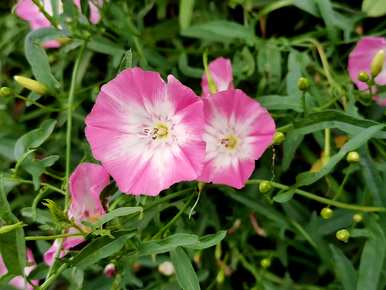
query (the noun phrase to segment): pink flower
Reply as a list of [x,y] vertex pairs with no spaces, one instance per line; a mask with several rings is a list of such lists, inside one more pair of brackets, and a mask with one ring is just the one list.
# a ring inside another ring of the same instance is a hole
[[[16,6],[15,12],[17,16],[29,23],[32,30],[36,30],[42,28],[46,28],[51,26],[50,22],[45,18],[44,14],[40,12],[38,7],[30,0],[19,0]],[[100,16],[98,8],[92,1],[89,1],[90,5],[90,19],[91,23],[95,24],[100,21]],[[50,40],[45,42],[43,46],[47,48],[56,48],[61,46],[60,42],[56,40]],[[47,13],[51,15],[53,14],[53,10],[51,4],[51,0],[43,0],[42,2]],[[62,2],[58,0],[59,6],[58,8],[60,13],[63,11]],[[74,0],[75,5],[80,6],[80,0]],[[99,0],[99,3],[102,4],[104,0]]]
[[125,69],[114,79],[102,87],[92,111],[86,118],[86,137],[91,146],[94,157],[99,160],[114,179],[122,192],[133,194],[157,195],[163,190],[178,182],[196,179],[201,172],[205,149],[205,145],[202,140],[203,126],[203,105],[201,100],[196,96],[192,90],[183,85],[171,75],[168,76],[168,83],[164,82],[158,73],[143,70],[139,68]]
[[[18,289],[25,290],[25,289],[29,290],[33,290],[33,287],[27,282],[25,278],[21,276],[17,276],[10,280],[9,284]],[[24,272],[27,277],[36,267],[36,263],[33,256],[31,249],[27,249],[27,267],[25,267]],[[0,257],[0,277],[5,275],[8,271],[1,256]],[[38,285],[38,281],[33,279],[32,284],[34,285]]]
[[[370,68],[372,60],[375,55],[378,51],[382,49],[386,50],[386,39],[382,37],[363,37],[357,44],[349,56],[348,67],[349,73],[351,78],[356,85],[360,90],[365,90],[369,87],[367,84],[358,80],[358,76],[360,72],[365,71],[370,75],[371,68]],[[386,64],[383,70],[375,79],[375,83],[382,85],[386,85]]]
[[[233,88],[233,81],[232,68],[230,60],[222,57],[219,57],[210,63],[208,67],[211,76],[215,84],[216,84],[217,92],[222,91]],[[209,96],[210,94],[208,83],[207,75],[204,73],[202,77],[201,85],[202,89],[203,96]]]
[[228,185],[239,189],[243,187],[255,168],[255,160],[259,159],[260,157],[272,142],[275,131],[275,125],[274,121],[266,109],[262,107],[259,103],[248,96],[242,91],[237,89],[227,89],[229,90],[217,93],[204,99],[205,131],[203,139],[206,143],[206,155],[202,174],[199,178],[200,181],[209,182]]
[[[86,232],[89,230],[81,223],[83,221],[94,222],[104,215],[105,211],[100,200],[100,194],[106,186],[110,183],[109,176],[105,169],[100,165],[89,163],[80,163],[70,177],[69,183],[70,181],[71,204],[68,213],[69,218],[74,220],[74,222]],[[59,256],[62,257],[72,248],[84,241],[83,237],[79,236],[80,237],[74,237],[64,238],[62,251]],[[44,255],[44,260],[46,264],[51,265],[53,262],[55,253],[60,243],[57,239],[50,248]],[[79,231],[74,228],[70,228],[67,233],[75,233]]]

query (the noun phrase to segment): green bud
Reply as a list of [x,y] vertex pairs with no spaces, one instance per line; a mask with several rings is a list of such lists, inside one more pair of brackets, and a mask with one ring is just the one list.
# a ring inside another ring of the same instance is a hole
[[269,192],[272,188],[272,185],[270,181],[261,181],[259,184],[259,190],[261,193],[265,193]]
[[3,97],[9,96],[12,92],[12,90],[10,88],[6,87],[1,87],[0,90],[0,96]]
[[273,138],[273,143],[271,144],[276,145],[280,145],[285,139],[285,134],[281,132],[276,132]]
[[200,193],[202,192],[204,188],[206,183],[202,182],[198,182],[197,184],[198,190]]
[[216,277],[216,280],[218,284],[223,284],[223,283],[225,279],[225,274],[223,269],[221,268]]
[[22,221],[19,222],[11,225],[5,225],[0,227],[0,234],[3,234],[13,231],[13,230],[21,228],[25,226]]
[[350,237],[350,233],[349,231],[345,229],[342,229],[336,232],[336,238],[341,241],[346,242],[347,242]]
[[320,213],[320,216],[324,219],[330,219],[333,215],[333,210],[328,207],[326,207],[322,209]]
[[27,89],[36,93],[40,95],[45,95],[48,91],[48,90],[47,86],[41,83],[40,82],[27,77],[19,76],[15,75],[17,76],[14,76],[14,80],[20,85]]
[[367,83],[369,80],[369,76],[367,72],[363,71],[361,71],[358,75],[358,79],[359,81]]
[[354,163],[359,162],[360,158],[360,157],[359,153],[355,151],[352,151],[347,154],[346,159],[349,163]]
[[260,264],[262,268],[266,269],[270,267],[271,265],[271,259],[269,258],[265,258],[261,260]]
[[383,68],[385,59],[385,55],[384,50],[380,49],[375,55],[372,60],[371,67],[371,74],[373,78],[374,78],[379,75]]
[[300,78],[299,79],[297,85],[298,85],[298,89],[303,92],[308,91],[308,90],[310,86],[309,80],[303,77],[302,77]]
[[354,214],[352,218],[355,223],[359,223],[363,221],[363,215],[358,213],[356,214]]

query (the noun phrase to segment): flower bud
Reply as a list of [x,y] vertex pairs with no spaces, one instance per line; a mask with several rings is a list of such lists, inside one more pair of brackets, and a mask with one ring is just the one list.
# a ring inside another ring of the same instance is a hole
[[365,71],[361,71],[358,75],[358,80],[362,82],[367,83],[369,80],[369,76],[367,72]]
[[303,77],[302,77],[300,78],[299,79],[297,85],[298,85],[298,89],[303,92],[308,91],[308,90],[310,86],[309,80]]
[[166,261],[158,265],[158,271],[162,274],[166,276],[170,276],[174,274],[175,273],[175,269],[173,264],[169,261]]
[[1,87],[0,90],[0,96],[3,97],[9,96],[12,92],[12,90],[10,88],[6,87]]
[[261,260],[260,264],[262,268],[266,269],[270,267],[271,265],[271,259],[269,258],[265,258]]
[[113,278],[116,275],[117,271],[115,264],[111,263],[109,263],[109,264],[105,266],[104,271],[104,275],[109,278]]
[[273,138],[273,143],[271,144],[275,145],[279,145],[285,140],[285,136],[284,133],[280,132],[276,132]]
[[360,158],[360,157],[359,153],[355,151],[352,151],[347,154],[346,159],[349,163],[354,163],[359,162]]
[[14,75],[14,80],[20,85],[27,89],[31,90],[31,91],[36,93],[40,95],[45,95],[48,91],[48,87],[43,84],[37,81],[30,78],[25,77],[16,75],[15,77]]
[[272,188],[271,182],[269,181],[261,181],[259,184],[259,190],[261,193],[265,193],[269,192]]
[[216,277],[216,280],[218,284],[223,284],[223,283],[225,279],[225,274],[223,269],[221,268]]
[[326,207],[322,209],[320,213],[320,216],[324,219],[330,219],[333,215],[333,210],[328,207]]
[[383,68],[385,59],[385,55],[384,50],[383,51],[382,49],[378,51],[373,58],[371,64],[371,74],[374,78],[379,75]]
[[336,238],[341,241],[346,242],[347,242],[350,237],[350,233],[349,231],[345,229],[342,229],[336,232]]
[[360,223],[363,219],[363,215],[358,213],[356,214],[354,214],[352,218],[355,223]]

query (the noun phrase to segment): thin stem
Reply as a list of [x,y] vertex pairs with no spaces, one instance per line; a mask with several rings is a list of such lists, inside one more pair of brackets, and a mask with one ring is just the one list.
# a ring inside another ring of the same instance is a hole
[[79,70],[81,61],[84,53],[87,42],[85,41],[81,47],[77,58],[74,65],[71,81],[68,99],[67,106],[67,120],[66,143],[66,156],[65,177],[64,179],[66,183],[65,211],[67,211],[69,206],[70,199],[69,198],[69,184],[68,179],[70,174],[71,160],[71,144],[72,122],[73,104],[76,84],[78,77]]
[[[366,206],[354,205],[341,202],[325,198],[306,191],[298,189],[295,189],[295,193],[307,198],[313,200],[317,201],[321,203],[336,207],[350,210],[368,212],[385,212],[386,208],[382,207],[376,207]],[[291,189],[291,187],[278,183],[270,181],[271,185],[276,188],[283,190],[287,190]],[[247,181],[247,184],[258,184],[265,180],[254,179]]]
[[38,289],[40,290],[44,290],[48,289],[62,272],[66,269],[67,269],[68,265],[69,264],[64,263],[55,271],[53,275],[52,275],[47,279],[46,280]]
[[326,165],[330,158],[331,150],[331,130],[330,128],[326,128],[325,130],[324,149],[322,160],[323,166]]
[[157,239],[161,238],[162,234],[177,220],[188,207],[192,200],[194,196],[195,195],[191,194],[187,201],[177,214],[178,215],[174,216],[172,220],[170,220],[168,224],[167,224],[158,231],[157,234],[154,235],[152,239],[154,240]]
[[307,115],[307,111],[306,100],[306,93],[304,90],[302,93],[302,103],[304,116]]
[[61,238],[75,237],[78,236],[84,236],[84,234],[82,233],[73,233],[71,234],[62,234],[47,236],[27,236],[26,235],[25,240],[53,240]]
[[27,102],[31,103],[40,108],[50,112],[59,112],[60,110],[60,109],[48,107],[48,106],[43,105],[36,101],[32,99],[30,99],[18,94],[14,94],[15,97],[19,99],[24,100],[27,104]]
[[[43,186],[47,187],[47,188],[59,193],[65,195],[65,192],[62,190],[50,184],[43,182],[39,183]],[[29,184],[33,185],[33,182],[29,180],[19,179],[20,178],[3,177],[11,181],[13,181],[19,183],[25,184]]]

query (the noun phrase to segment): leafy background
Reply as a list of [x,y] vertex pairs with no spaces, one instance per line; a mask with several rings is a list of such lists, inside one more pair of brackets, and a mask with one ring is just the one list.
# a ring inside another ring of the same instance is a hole
[[[74,250],[57,268],[65,265],[67,269],[51,285],[51,289],[198,289],[198,279],[202,289],[310,289],[376,290],[386,288],[386,278],[384,264],[386,245],[384,208],[386,204],[386,137],[384,108],[364,101],[365,96],[354,88],[347,71],[347,56],[362,35],[386,36],[385,4],[383,0],[345,1],[315,0],[231,0],[227,1],[173,0],[133,1],[114,0],[104,5],[101,23],[93,27],[65,0],[65,17],[56,17],[63,28],[61,32],[51,29],[30,33],[27,24],[11,13],[14,1],[2,1],[0,5],[0,46],[1,84],[28,98],[27,102],[13,96],[0,98],[0,168],[3,173],[1,181],[0,220],[2,224],[14,224],[21,221],[29,225],[0,235],[0,250],[11,274],[20,274],[24,265],[25,243],[32,249],[39,265],[30,277],[43,280],[49,270],[42,262],[42,254],[50,244],[46,241],[25,241],[24,236],[51,235],[60,232],[60,225],[41,202],[48,197],[62,209],[65,164],[67,103],[74,63],[84,39],[89,40],[80,64],[80,71],[76,80],[73,120],[71,166],[72,170],[80,161],[93,160],[83,132],[85,115],[89,112],[100,86],[126,67],[137,66],[160,72],[164,76],[173,74],[200,94],[200,78],[203,72],[202,56],[206,52],[210,61],[220,55],[232,59],[235,84],[270,110],[280,130],[286,134],[285,143],[269,149],[257,163],[253,179],[242,191],[210,184],[203,193],[190,219],[189,213],[196,196],[191,193],[194,184],[177,185],[157,198],[136,198],[123,195],[112,185],[105,193],[105,200],[116,210],[104,229],[90,236],[88,245]],[[34,77],[49,87],[51,95],[41,97],[22,88],[13,81],[14,74]],[[68,38],[66,45],[59,49],[41,50],[39,41],[59,35]],[[172,260],[177,268],[177,276],[165,277],[158,272],[157,267],[164,260]],[[326,149],[325,135],[330,135],[330,161],[318,171],[310,172]],[[306,95],[307,113],[302,105],[302,93],[296,84],[301,76],[307,77],[312,85]],[[318,215],[326,200],[315,200],[315,195],[332,200],[333,217],[326,220]],[[112,261],[117,264],[119,273],[114,280],[101,275],[104,266]],[[265,194],[258,192],[258,179],[272,180],[275,188]],[[349,165],[344,157],[352,149],[360,152],[360,163]],[[347,243],[336,240],[336,230],[348,229],[352,235]],[[353,216],[364,209],[363,222],[353,222]],[[380,212],[371,212],[363,206],[377,206]],[[161,230],[162,241],[154,242],[154,237]],[[1,289],[9,289],[3,276]],[[263,267],[266,259],[271,261],[270,267]],[[45,106],[41,108],[33,105],[37,101]],[[162,230],[177,215],[176,221]],[[350,139],[343,147],[340,140]]]

